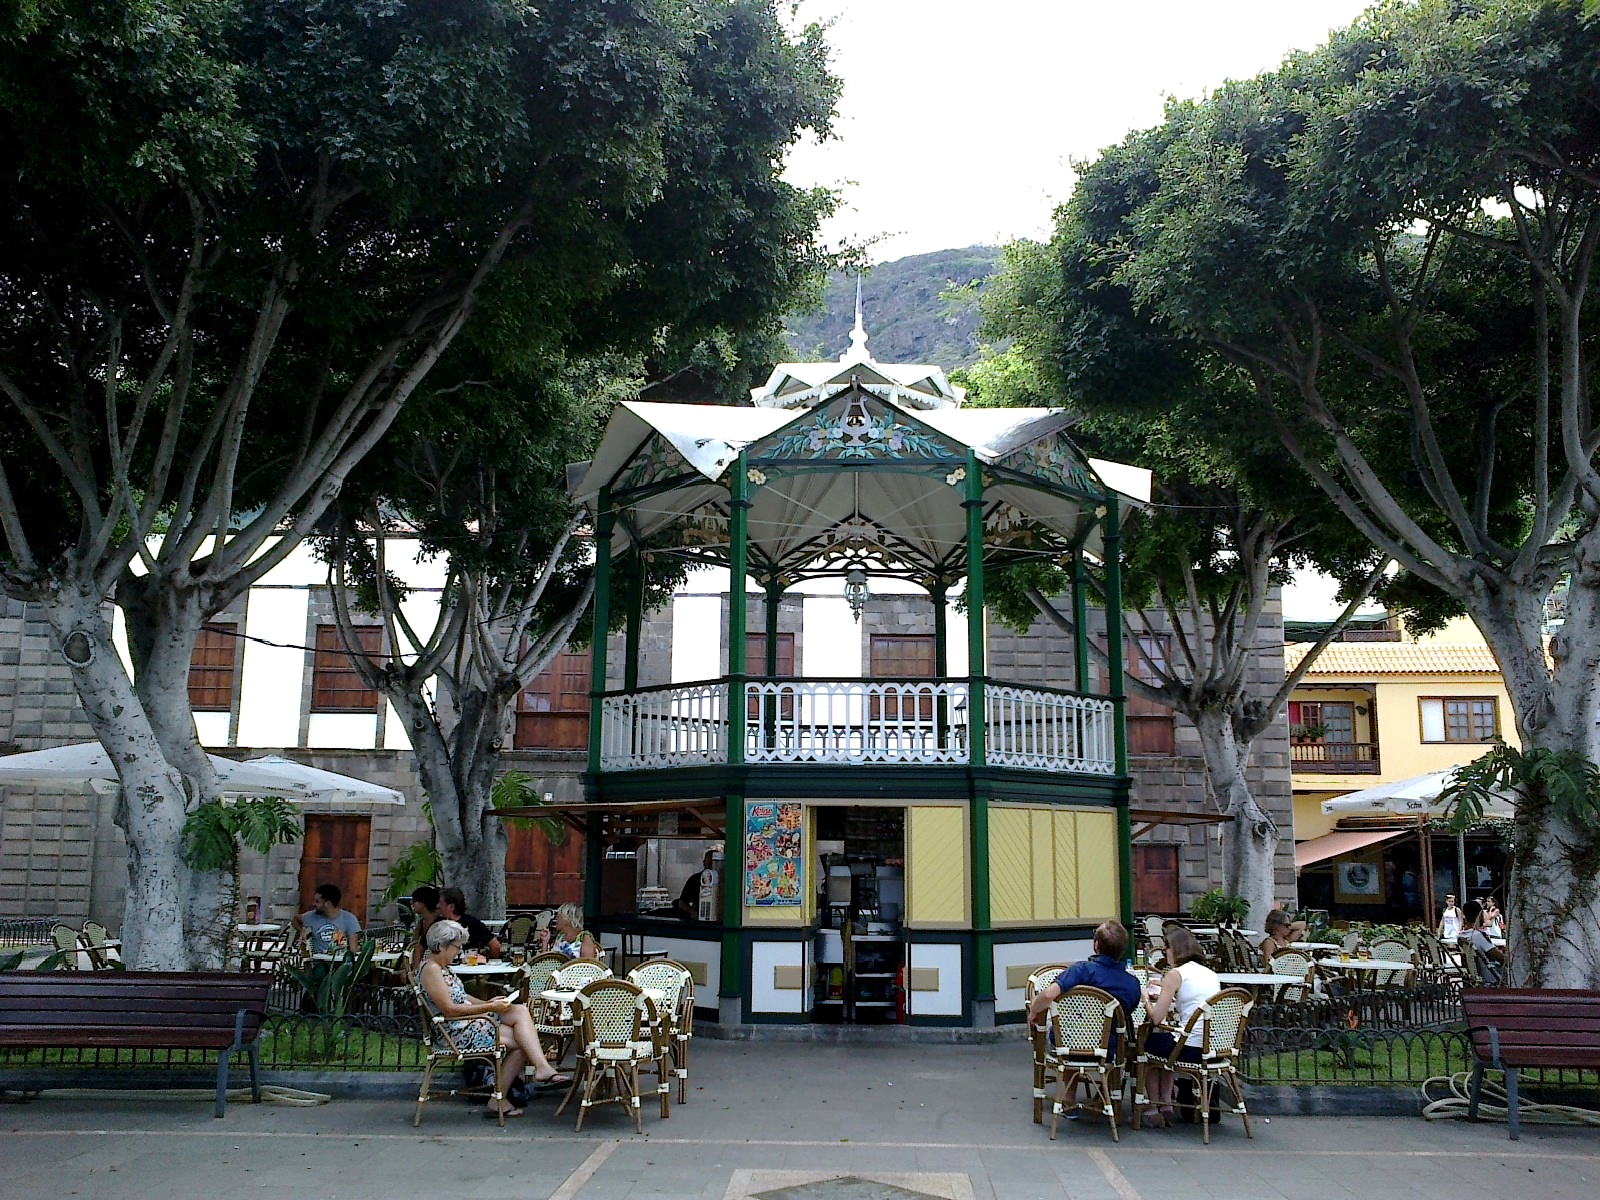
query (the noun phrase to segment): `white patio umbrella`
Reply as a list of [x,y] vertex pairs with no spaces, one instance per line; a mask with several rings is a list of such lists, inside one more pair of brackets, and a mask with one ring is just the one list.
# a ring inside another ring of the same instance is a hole
[[395,789],[352,777],[302,764],[278,755],[270,755],[247,760],[239,765],[277,776],[303,789],[296,799],[335,802],[404,805],[404,794]]
[[[0,757],[0,786],[47,786],[61,784],[86,783],[97,792],[110,793],[119,786],[115,770],[103,746],[97,742],[86,742],[43,750],[21,753]],[[305,800],[309,793],[307,785],[280,771],[209,754],[224,796],[272,796],[294,800]]]

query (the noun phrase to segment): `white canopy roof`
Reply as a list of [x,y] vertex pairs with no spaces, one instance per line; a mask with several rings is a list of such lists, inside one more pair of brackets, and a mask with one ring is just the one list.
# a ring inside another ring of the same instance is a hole
[[909,409],[858,380],[815,408],[798,412],[777,408],[626,402],[616,409],[593,461],[575,471],[574,498],[593,507],[606,487],[619,517],[612,552],[666,535],[667,545],[713,561],[727,552],[728,467],[744,452],[749,470],[751,574],[793,578],[826,570],[847,556],[920,577],[964,575],[964,484],[969,450],[985,474],[986,556],[1054,557],[1075,544],[1099,555],[1098,515],[1106,499],[1116,495],[1136,505],[1149,502],[1151,474],[1145,469],[1085,458],[1066,433],[1074,418],[1061,408]]
[[[1355,815],[1399,814],[1437,816],[1446,815],[1444,807],[1439,804],[1440,795],[1451,782],[1457,768],[1446,770],[1377,785],[1322,802],[1321,809],[1324,814]],[[1483,816],[1509,818],[1515,817],[1515,803],[1506,797],[1494,796],[1484,810]]]
[[[404,804],[404,795],[396,790],[340,774],[306,766],[278,756],[267,756],[242,762],[208,754],[219,781],[221,794],[225,797],[270,796],[303,803],[310,801]],[[107,753],[99,742],[88,742],[0,757],[0,786],[46,786],[85,783],[99,793],[115,792],[120,783]]]

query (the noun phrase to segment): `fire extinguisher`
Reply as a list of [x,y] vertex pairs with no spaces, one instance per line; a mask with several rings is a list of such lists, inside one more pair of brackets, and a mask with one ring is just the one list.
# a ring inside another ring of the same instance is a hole
[[906,1024],[908,1020],[908,994],[906,986],[906,968],[902,962],[896,973],[894,982],[895,986],[896,1020],[898,1024]]

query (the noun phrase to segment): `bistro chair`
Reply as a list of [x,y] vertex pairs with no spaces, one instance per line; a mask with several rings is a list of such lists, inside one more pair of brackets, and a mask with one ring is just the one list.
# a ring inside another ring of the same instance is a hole
[[[468,1049],[458,1045],[449,1028],[448,1020],[438,1011],[414,976],[409,985],[419,1013],[426,1027],[426,1066],[419,1090],[413,1123],[414,1128],[420,1124],[423,1107],[432,1097],[431,1080],[438,1065],[445,1062],[457,1068],[470,1061],[481,1061],[487,1065],[490,1073],[490,1094],[499,1112],[499,1125],[505,1127],[505,1115],[499,1083],[499,1070],[508,1049],[497,1041],[493,1049]],[[453,1088],[448,1094],[456,1094]]]
[[[1047,1050],[1048,1034],[1047,1021],[1033,1027],[1029,1032],[1032,1048],[1033,1070],[1033,1123],[1041,1125],[1046,1097],[1047,1073]],[[1041,991],[1055,982],[1059,975],[1067,969],[1066,964],[1051,964],[1036,968],[1027,979],[1024,991],[1024,1011],[1030,1008],[1034,1000]]]
[[[1271,974],[1297,977],[1303,980],[1308,987],[1311,982],[1312,962],[1309,956],[1299,951],[1289,950],[1281,950],[1268,961]],[[1298,1002],[1305,998],[1307,986],[1285,986],[1278,990],[1278,999],[1289,1002]]]
[[596,960],[584,959],[569,960],[552,974],[550,986],[556,990],[579,991],[592,982],[613,976],[611,970],[604,964]]
[[[1120,1094],[1122,1058],[1129,1034],[1120,1002],[1102,989],[1080,985],[1067,991],[1050,1006],[1047,1063],[1055,1075],[1057,1094],[1052,1110],[1050,1137],[1055,1138],[1060,1117],[1067,1107],[1069,1080],[1089,1086],[1097,1092],[1100,1111],[1107,1117],[1114,1142],[1119,1140],[1113,1090]],[[1073,1108],[1082,1107],[1074,1096]]]
[[1145,1031],[1149,1020],[1147,1007],[1148,1001],[1147,989],[1152,971],[1135,967],[1129,969],[1139,983],[1139,999],[1127,1020],[1128,1037],[1122,1041],[1123,1096],[1130,1099],[1130,1113],[1139,1104],[1144,1102],[1141,1090],[1143,1079],[1140,1069],[1140,1052]]
[[506,927],[506,945],[510,947],[525,946],[529,944],[535,927],[533,917],[526,915],[511,918]]
[[1455,947],[1460,959],[1462,978],[1467,986],[1478,987],[1483,986],[1483,972],[1479,954],[1476,948],[1465,940],[1460,940]]
[[79,931],[66,924],[59,923],[51,926],[51,941],[55,948],[63,957],[60,969],[76,971],[92,965],[92,961],[84,948]]
[[1340,940],[1342,950],[1349,953],[1355,953],[1361,945],[1361,936],[1359,932],[1353,931],[1348,931]]
[[523,969],[525,995],[539,1035],[553,1065],[562,1061],[574,1041],[576,1026],[569,1006],[561,1002],[544,999],[543,991],[559,989],[555,979],[555,973],[572,962],[561,953],[552,951],[534,957],[526,962]]
[[667,1044],[672,1069],[678,1081],[678,1104],[687,1103],[688,1050],[693,1031],[694,1000],[692,975],[685,966],[669,959],[659,959],[642,964],[629,973],[628,979],[638,986],[659,989],[666,995],[656,1007],[658,1021]]
[[[1242,1118],[1247,1137],[1253,1138],[1237,1066],[1253,1001],[1246,989],[1226,988],[1198,1006],[1182,1031],[1174,1032],[1174,1048],[1166,1061],[1150,1058],[1151,1063],[1195,1081],[1204,1144],[1209,1144],[1211,1098],[1217,1082],[1226,1082],[1236,1103],[1228,1110]],[[1201,1062],[1182,1062],[1180,1057],[1189,1035],[1199,1027]]]
[[[1409,963],[1413,961],[1413,950],[1403,942],[1395,939],[1383,939],[1373,943],[1369,951],[1373,959],[1377,960]],[[1374,985],[1380,987],[1406,983],[1408,971],[1374,971]]]
[[662,1117],[668,1116],[668,1088],[660,1061],[667,1054],[657,1028],[653,1005],[637,986],[622,979],[600,978],[585,986],[575,1002],[580,1026],[578,1060],[579,1073],[555,1113],[559,1117],[576,1094],[580,1100],[576,1128],[580,1132],[588,1110],[596,1103],[618,1103],[631,1110],[637,1132],[642,1133],[638,1074],[642,1065],[655,1060]]

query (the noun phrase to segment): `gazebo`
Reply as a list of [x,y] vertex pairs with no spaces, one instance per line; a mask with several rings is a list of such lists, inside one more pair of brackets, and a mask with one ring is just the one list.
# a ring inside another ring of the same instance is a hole
[[[963,395],[936,366],[877,364],[867,350],[859,315],[850,350],[836,362],[780,365],[748,406],[629,402],[618,407],[591,462],[574,469],[574,497],[593,511],[598,547],[595,625],[606,628],[617,605],[626,607],[623,688],[608,692],[605,639],[595,641],[585,813],[573,814],[589,830],[588,911],[601,929],[628,933],[702,967],[701,990],[715,995],[723,1022],[807,1022],[827,1003],[827,959],[818,936],[830,898],[815,835],[827,805],[881,805],[904,812],[904,902],[891,965],[901,1018],[913,1024],[974,1025],[1018,1016],[1022,983],[1033,966],[1086,950],[1089,929],[1107,916],[1133,917],[1123,694],[1118,527],[1129,508],[1149,501],[1148,471],[1085,457],[1070,437],[1073,416],[1060,408],[962,408]],[[875,579],[894,578],[927,590],[937,617],[932,678],[780,678],[776,656],[778,603],[788,588],[825,577],[843,578],[845,598],[857,606]],[[638,831],[666,812],[727,835],[719,920],[667,931],[638,917],[599,912],[599,876],[608,828]],[[725,676],[639,688],[640,597],[638,569],[613,573],[613,564],[639,554],[728,569]],[[1038,560],[1069,567],[1078,632],[1073,680],[995,679],[985,672],[984,572]],[[1092,690],[1086,632],[1090,570],[1103,572],[1109,687]],[[967,673],[949,674],[946,600],[964,589]],[[746,662],[746,636],[765,630],[765,662]]]

